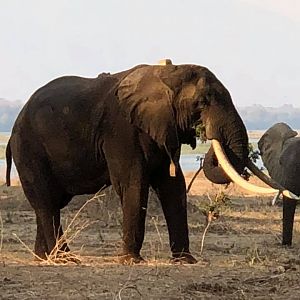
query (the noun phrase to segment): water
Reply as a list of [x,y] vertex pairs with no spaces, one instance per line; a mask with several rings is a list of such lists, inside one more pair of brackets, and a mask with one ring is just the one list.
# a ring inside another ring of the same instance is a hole
[[199,158],[205,156],[202,154],[184,154],[186,155],[181,155],[180,160],[180,164],[183,171],[184,172],[196,171],[198,170],[200,166],[200,162]]
[[[200,162],[198,158],[201,155],[197,154],[191,154],[187,155],[182,155],[180,159],[180,163],[182,168],[184,172],[191,171],[195,171],[199,169],[199,164]],[[5,178],[6,168],[6,163],[5,159],[0,159],[0,178],[3,179]],[[13,164],[11,173],[11,177],[15,177],[17,176],[17,172],[14,164]]]
[[[183,172],[196,172],[199,168],[200,165],[199,156],[202,156],[198,154],[190,154],[186,155],[182,155],[180,159],[180,164],[182,168]],[[5,180],[6,168],[6,161],[2,159],[1,161],[0,159],[0,180],[4,181]],[[18,174],[14,164],[13,164],[11,172],[11,177],[12,179],[16,179],[18,178]],[[256,164],[259,168],[264,166],[263,165],[260,159]]]
[[[194,172],[198,170],[200,165],[200,161],[199,159],[200,157],[204,157],[204,155],[199,153],[194,153],[196,154],[185,154],[181,155],[180,160],[180,164],[182,168],[183,172]],[[4,159],[0,160],[0,178],[3,179],[5,178],[6,168],[6,162]],[[14,165],[13,163],[11,174],[11,178],[16,177],[18,176]],[[255,148],[257,148],[257,143],[258,139],[250,139],[250,142],[253,143]],[[263,167],[263,164],[260,158],[256,163],[256,164],[259,168]],[[10,136],[10,132],[1,132],[1,134],[9,137]],[[0,143],[1,144],[6,144],[4,143]]]
[[[181,155],[180,162],[183,172],[187,172],[196,171],[199,169],[199,163],[200,165],[199,157],[205,156],[202,154],[190,154],[188,155]],[[261,159],[258,159],[255,164],[259,168],[264,168],[263,163]]]
[[[184,173],[185,172],[194,172],[198,170],[200,165],[200,161],[199,158],[205,156],[202,154],[184,154],[186,155],[181,155],[180,162],[181,167]],[[6,172],[6,162],[4,159],[0,159],[0,179],[4,180]],[[16,178],[18,177],[16,169],[14,165],[15,164],[13,164],[11,172],[11,178]],[[263,164],[261,160],[257,160],[256,164],[259,168],[263,167]]]

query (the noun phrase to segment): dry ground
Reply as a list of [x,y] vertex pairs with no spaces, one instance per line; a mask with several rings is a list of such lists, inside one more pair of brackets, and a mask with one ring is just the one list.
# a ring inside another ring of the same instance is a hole
[[[118,201],[112,192],[107,191],[105,196],[88,204],[78,217],[77,224],[88,220],[91,225],[80,232],[71,245],[72,250],[76,250],[81,259],[81,264],[71,263],[64,265],[48,265],[35,260],[30,252],[18,241],[17,236],[32,250],[35,237],[35,219],[34,214],[24,197],[20,187],[7,188],[3,186],[0,190],[0,207],[2,226],[0,221],[0,299],[300,299],[300,224],[297,216],[295,226],[294,246],[290,250],[280,246],[281,218],[281,206],[270,206],[271,198],[263,198],[245,193],[232,185],[225,191],[231,200],[227,206],[222,207],[220,218],[213,222],[206,235],[202,256],[199,254],[202,234],[205,227],[205,217],[201,211],[208,201],[208,195],[213,199],[215,194],[223,188],[212,184],[205,180],[201,174],[194,184],[189,196],[189,218],[191,250],[199,261],[197,265],[173,265],[169,263],[169,251],[167,230],[164,219],[156,199],[152,196],[149,204],[146,235],[142,254],[149,262],[141,265],[124,266],[115,262],[115,256],[120,248],[122,218]],[[64,224],[69,222],[87,197],[77,197],[63,212]],[[191,178],[191,174],[187,174],[187,183]]]

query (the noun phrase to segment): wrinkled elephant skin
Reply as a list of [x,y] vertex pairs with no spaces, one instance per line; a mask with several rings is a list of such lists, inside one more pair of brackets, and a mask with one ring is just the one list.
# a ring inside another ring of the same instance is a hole
[[[287,189],[297,195],[300,195],[300,182],[299,178],[300,174],[300,137],[297,137],[297,132],[293,130],[285,123],[276,123],[266,131],[259,141],[258,144],[262,159],[271,177]],[[297,201],[283,196],[283,220],[282,243],[284,245],[291,245],[292,243],[293,229],[294,217]]]
[[[12,155],[25,193],[36,213],[37,231],[35,246],[35,253],[42,258],[52,250],[58,237],[62,236],[63,232],[60,223],[60,210],[67,205],[74,195],[94,193],[104,186],[112,185],[120,197],[123,211],[123,247],[121,262],[138,262],[142,260],[140,253],[144,237],[148,192],[150,185],[155,190],[161,203],[168,227],[170,245],[173,258],[189,263],[197,262],[189,252],[185,181],[179,162],[181,144],[185,143],[195,147],[195,126],[200,121],[209,125],[208,137],[218,139],[223,145],[234,166],[240,170],[244,169],[244,160],[248,155],[247,145],[248,141],[245,127],[233,104],[229,93],[217,78],[206,68],[195,65],[176,65],[158,66],[140,65],[129,70],[114,74],[102,74],[92,79],[70,76],[55,79],[35,92],[23,108],[15,123],[7,150],[7,160],[10,165]],[[212,180],[223,182],[229,180],[219,175],[215,178],[209,168],[217,172],[221,169],[217,163],[207,164],[206,170]],[[174,168],[175,176],[170,176],[170,163]],[[68,250],[67,244],[61,250]],[[7,180],[9,184],[9,167]]]

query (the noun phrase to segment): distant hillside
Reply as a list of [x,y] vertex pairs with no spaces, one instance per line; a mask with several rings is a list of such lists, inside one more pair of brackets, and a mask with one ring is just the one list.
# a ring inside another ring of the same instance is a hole
[[[237,108],[246,126],[247,130],[264,130],[268,128],[272,125],[277,122],[285,122],[289,124],[292,128],[296,129],[300,129],[300,108],[296,108],[292,105],[285,105],[276,108],[270,107],[265,107],[261,105],[255,105],[244,107],[239,107]],[[0,132],[10,131],[17,116],[24,104],[23,102],[19,101],[10,101],[0,98]]]
[[20,101],[10,101],[3,99],[0,98],[0,132],[6,132],[11,131],[14,122],[17,116],[24,104]]
[[300,108],[297,108],[292,105],[285,104],[280,107],[272,108],[274,107],[265,107],[261,105],[255,105],[244,107],[239,107],[237,108],[246,126],[247,130],[264,130],[268,128],[275,123],[280,122],[284,122],[288,124],[295,129],[300,129]]

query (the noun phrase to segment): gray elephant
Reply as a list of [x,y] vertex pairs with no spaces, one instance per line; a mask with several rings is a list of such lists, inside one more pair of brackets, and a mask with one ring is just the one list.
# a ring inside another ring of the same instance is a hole
[[[291,127],[284,123],[277,123],[268,129],[260,139],[258,143],[259,150],[264,164],[268,171],[271,177],[285,188],[297,195],[300,195],[300,137],[297,137],[297,132],[291,129]],[[292,241],[294,217],[297,201],[283,196],[283,222],[282,245],[291,245]]]
[[[103,74],[91,79],[72,76],[68,76],[56,79],[37,90],[25,105],[15,122],[7,149],[7,184],[10,184],[10,170],[13,157],[25,194],[36,213],[37,231],[35,246],[35,253],[43,259],[53,249],[57,238],[64,234],[60,223],[60,210],[68,204],[75,195],[95,193],[102,187],[113,185],[120,198],[123,211],[123,250],[120,256],[120,262],[142,262],[140,252],[144,238],[148,193],[150,186],[155,190],[160,200],[166,220],[173,259],[188,263],[196,263],[195,258],[190,254],[188,233],[185,180],[179,162],[181,144],[185,143],[195,147],[195,126],[200,122],[204,123],[207,139],[214,139],[215,146],[220,148],[217,153],[212,147],[205,158],[204,171],[207,177],[215,183],[229,183],[233,177],[226,175],[216,155],[221,152],[229,158],[231,169],[240,175],[248,163],[248,139],[245,127],[233,104],[229,92],[215,76],[207,68],[195,65],[140,65],[128,70],[114,74]],[[60,251],[68,251],[69,247],[65,244]]]

